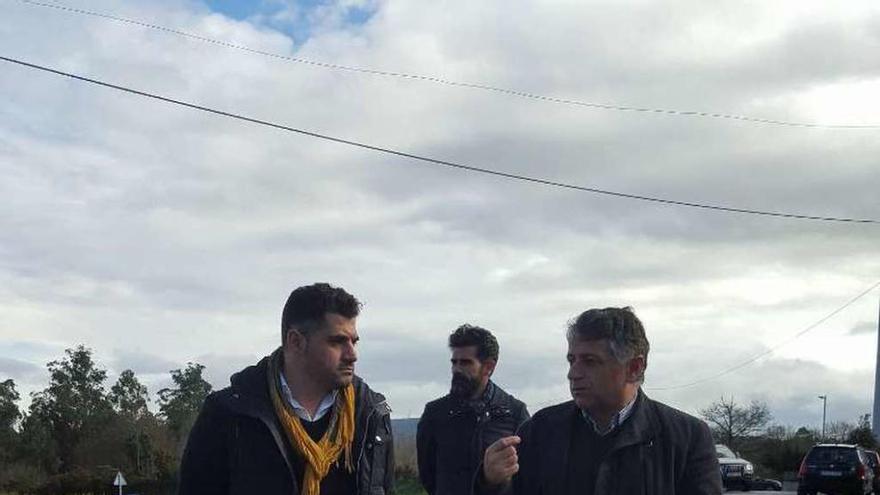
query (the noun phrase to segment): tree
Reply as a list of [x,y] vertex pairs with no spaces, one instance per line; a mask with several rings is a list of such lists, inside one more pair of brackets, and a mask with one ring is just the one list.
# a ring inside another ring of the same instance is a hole
[[15,427],[21,417],[17,402],[20,398],[20,394],[16,391],[14,382],[11,378],[0,383],[0,465],[4,464],[10,460],[17,446],[17,434]]
[[783,441],[792,438],[795,434],[793,429],[784,425],[772,425],[767,427],[765,433],[765,437],[770,440],[777,441]]
[[801,426],[796,430],[795,435],[798,438],[810,439],[812,441],[818,442],[820,439],[820,434],[818,431],[812,430],[805,426]]
[[[160,392],[161,417],[148,410],[148,392],[131,370],[124,370],[108,393],[105,387],[107,372],[93,361],[91,350],[83,346],[67,349],[61,358],[46,364],[50,377],[47,388],[31,395],[31,404],[25,413],[18,408],[19,395],[12,380],[0,381],[0,493],[100,493],[104,488],[96,489],[116,469],[124,470],[132,484],[152,483],[171,494],[179,463],[180,446],[211,387],[202,377],[204,366],[189,362],[185,368],[171,371],[173,386]],[[14,449],[3,434],[14,434]]]
[[132,370],[128,369],[121,373],[116,383],[111,388],[108,398],[119,416],[120,427],[123,432],[118,440],[123,440],[122,448],[127,454],[137,473],[144,473],[149,465],[149,440],[144,432],[144,420],[153,418],[147,407],[148,397],[148,389],[139,382]]
[[165,423],[151,413],[137,421],[137,436],[129,439],[127,451],[129,458],[134,461],[138,471],[141,475],[151,478],[158,478],[171,479],[176,471],[179,462],[178,455],[178,441]]
[[723,443],[734,450],[738,448],[741,439],[754,433],[765,427],[772,417],[768,407],[764,402],[753,401],[747,406],[736,404],[731,396],[729,401],[722,396],[720,400],[711,404],[706,408],[700,411],[700,414],[712,427],[717,438]]
[[[92,359],[92,351],[81,345],[73,349],[66,349],[66,358],[48,363],[47,367],[50,373],[50,382],[48,387],[41,392],[32,395],[29,419],[35,423],[43,423],[51,433],[51,437],[57,448],[61,471],[69,471],[75,464],[74,453],[79,443],[87,436],[96,433],[112,416],[112,409],[104,391],[103,383],[106,379],[106,371],[98,368]],[[38,425],[34,424],[33,428],[39,431]]]
[[846,442],[852,444],[856,444],[869,449],[876,449],[878,445],[877,441],[872,431],[870,418],[872,417],[869,413],[864,415],[860,416],[857,426],[851,431],[847,437]]
[[20,398],[19,394],[16,390],[14,381],[10,378],[0,383],[0,432],[12,431],[21,416],[17,403]]
[[169,427],[179,440],[186,437],[205,399],[212,389],[211,385],[201,377],[205,367],[201,364],[188,362],[186,368],[170,371],[175,388],[164,388],[158,392],[159,400],[160,415],[165,419]]
[[825,438],[824,441],[839,443],[845,443],[850,434],[858,427],[854,424],[846,421],[834,421],[827,425]]
[[759,476],[774,478],[780,478],[787,472],[796,471],[805,454],[818,440],[818,434],[803,427],[796,429],[790,426],[774,425],[767,428],[763,436],[752,436],[742,440],[740,446],[744,456],[755,464],[756,472],[760,472]]
[[132,419],[137,419],[142,417],[149,412],[147,408],[148,396],[148,389],[138,381],[133,371],[129,369],[122,372],[116,383],[111,388],[108,398],[110,402],[118,413]]

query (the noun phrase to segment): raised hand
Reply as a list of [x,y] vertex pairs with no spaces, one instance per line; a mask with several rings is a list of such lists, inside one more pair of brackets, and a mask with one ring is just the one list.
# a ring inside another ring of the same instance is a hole
[[517,452],[515,447],[520,443],[521,439],[517,436],[510,436],[499,439],[489,446],[484,453],[483,468],[483,474],[487,483],[491,485],[497,485],[502,484],[510,480],[514,474],[518,472],[519,468]]

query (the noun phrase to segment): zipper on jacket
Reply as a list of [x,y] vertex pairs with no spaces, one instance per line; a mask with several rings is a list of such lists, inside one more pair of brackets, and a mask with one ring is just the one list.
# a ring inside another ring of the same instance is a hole
[[[361,478],[360,474],[361,470],[361,463],[362,463],[367,443],[370,439],[368,438],[370,422],[373,417],[378,412],[378,407],[384,404],[390,410],[387,405],[387,401],[382,401],[374,406],[372,410],[367,417],[365,423],[363,440],[355,467],[356,471],[358,489],[358,493],[362,493]],[[371,469],[370,478],[368,482],[372,481],[372,471]]]
[[[296,476],[293,466],[286,449],[286,445],[283,439],[284,433],[276,428],[272,421],[261,414],[257,411],[253,410],[249,411],[244,411],[240,408],[236,408],[242,413],[247,416],[259,420],[268,429],[271,437],[272,437],[285,464],[293,486],[295,494],[299,489],[299,481]],[[237,391],[231,395],[235,402],[241,401],[241,396]]]

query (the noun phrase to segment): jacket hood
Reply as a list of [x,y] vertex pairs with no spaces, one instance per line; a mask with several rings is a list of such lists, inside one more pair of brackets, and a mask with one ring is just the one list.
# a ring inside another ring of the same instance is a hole
[[[234,374],[230,378],[230,387],[233,397],[239,398],[244,402],[254,406],[261,406],[266,409],[269,414],[274,415],[268,389],[266,375],[271,355],[263,357],[257,364],[249,366]],[[385,397],[381,394],[372,390],[359,376],[355,375],[352,382],[355,389],[355,399],[357,420],[363,414],[369,414],[382,403],[389,410]]]

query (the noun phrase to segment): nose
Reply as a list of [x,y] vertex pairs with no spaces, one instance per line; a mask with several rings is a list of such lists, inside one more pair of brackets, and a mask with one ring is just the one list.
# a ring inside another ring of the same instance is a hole
[[353,344],[349,343],[345,348],[343,356],[346,362],[353,363],[357,361],[358,357],[357,350]]
[[567,379],[572,382],[576,381],[583,378],[583,374],[579,368],[573,363],[569,364],[569,369],[567,373]]

